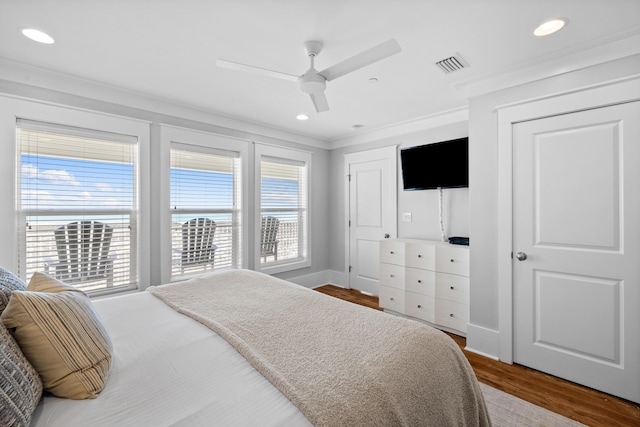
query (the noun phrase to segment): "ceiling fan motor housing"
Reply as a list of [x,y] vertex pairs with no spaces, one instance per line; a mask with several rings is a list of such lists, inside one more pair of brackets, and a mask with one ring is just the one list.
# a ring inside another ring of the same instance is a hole
[[314,68],[311,68],[301,76],[298,79],[298,83],[301,91],[305,93],[311,94],[321,92],[325,90],[326,86],[326,79],[322,75],[318,74]]

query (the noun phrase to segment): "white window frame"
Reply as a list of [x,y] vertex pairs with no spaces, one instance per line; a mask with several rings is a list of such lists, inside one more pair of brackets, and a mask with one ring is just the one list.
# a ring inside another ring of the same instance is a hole
[[[254,161],[255,178],[254,183],[255,195],[254,204],[255,210],[254,231],[254,269],[269,274],[275,274],[311,266],[311,225],[312,221],[311,214],[311,202],[310,181],[312,174],[312,152],[256,142]],[[304,163],[307,175],[305,180],[306,186],[304,190],[306,195],[306,211],[307,219],[304,229],[299,229],[298,236],[300,243],[300,257],[293,260],[284,260],[262,264],[260,256],[261,200],[262,185],[261,180],[261,161],[272,158]]]
[[16,209],[19,196],[17,185],[18,181],[16,131],[17,118],[72,127],[133,136],[137,138],[138,178],[137,194],[138,202],[137,257],[137,272],[138,282],[127,288],[119,288],[96,292],[92,295],[120,292],[136,287],[140,289],[146,288],[150,281],[150,223],[149,219],[150,181],[150,122],[90,111],[64,107],[46,103],[8,97],[0,96],[0,140],[4,144],[3,154],[0,158],[0,174],[3,184],[0,188],[0,200],[11,201],[0,206],[0,233],[3,237],[4,244],[0,246],[0,265],[13,271],[17,270],[18,255],[16,251],[18,239]]
[[[240,224],[248,224],[248,217],[248,172],[249,141],[244,139],[230,137],[214,133],[164,124],[160,124],[160,197],[154,206],[161,212],[159,233],[161,241],[160,246],[160,283],[169,283],[172,279],[171,269],[172,265],[172,246],[171,235],[172,213],[170,209],[170,156],[172,144],[187,146],[200,147],[205,150],[220,150],[237,153],[240,161],[240,172],[241,194],[238,208],[239,212]],[[246,268],[248,256],[247,233],[242,231],[233,243],[234,256],[239,258],[239,268]],[[186,276],[177,276],[174,280],[184,280]]]

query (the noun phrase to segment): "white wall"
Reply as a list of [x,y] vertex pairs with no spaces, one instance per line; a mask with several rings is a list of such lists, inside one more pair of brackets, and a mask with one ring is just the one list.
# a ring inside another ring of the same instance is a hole
[[[346,272],[345,261],[345,217],[344,194],[346,174],[344,167],[344,154],[363,151],[386,146],[395,145],[398,149],[468,136],[467,121],[456,123],[437,127],[413,133],[379,140],[374,143],[361,144],[332,150],[330,154],[329,186],[330,190],[330,218],[329,261],[330,269],[340,272]],[[406,191],[402,189],[402,172],[398,153],[398,174],[397,178],[398,192],[397,210],[398,214],[398,237],[441,240],[439,221],[438,192],[434,190]],[[469,189],[445,189],[444,194],[444,213],[447,235],[469,236],[469,208],[468,199]],[[402,222],[402,213],[412,213],[412,223]]]
[[[403,191],[401,185],[398,191],[398,237],[432,240],[442,240],[439,218],[439,192],[435,190]],[[451,189],[443,189],[443,225],[445,238],[456,236],[469,237],[469,188],[453,188]],[[405,213],[411,213],[411,222],[406,222],[402,219]],[[401,176],[398,180],[401,184]]]
[[613,80],[640,73],[640,55],[634,55],[626,58],[583,69],[473,98],[470,101],[469,114],[470,160],[470,192],[469,196],[471,256],[470,277],[470,325],[467,338],[467,346],[482,353],[496,357],[499,353],[499,326],[498,251],[497,244],[500,230],[498,220],[498,128],[496,107],[555,94],[563,93],[607,81]]

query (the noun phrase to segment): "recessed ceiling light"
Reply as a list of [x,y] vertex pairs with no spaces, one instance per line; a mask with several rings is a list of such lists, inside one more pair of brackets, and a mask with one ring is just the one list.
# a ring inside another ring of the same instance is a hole
[[53,44],[54,40],[51,36],[40,30],[29,28],[24,27],[20,29],[21,33],[26,37],[34,41],[45,44]]
[[309,118],[309,116],[305,114],[300,114],[296,116],[296,119],[301,121],[308,120]]
[[545,22],[536,28],[533,32],[535,36],[546,36],[554,33],[558,31],[564,27],[568,23],[568,19],[564,18],[555,18]]
[[365,126],[362,124],[355,124],[351,126],[352,130],[357,130],[362,128]]

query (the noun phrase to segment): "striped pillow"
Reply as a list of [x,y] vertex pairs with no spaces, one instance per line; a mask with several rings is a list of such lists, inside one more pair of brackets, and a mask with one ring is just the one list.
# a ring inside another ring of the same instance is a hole
[[26,289],[28,291],[52,293],[67,291],[79,292],[84,294],[84,292],[76,287],[65,283],[46,274],[38,272],[35,272],[32,276]]
[[18,426],[28,426],[41,396],[43,387],[42,382],[38,374],[22,353],[19,347],[9,332],[0,322],[0,425],[9,427]]
[[87,295],[72,287],[40,273],[36,273],[29,284],[28,291],[14,291],[7,307],[0,317],[8,329],[13,331],[13,335],[25,355],[40,375],[46,390],[59,397],[75,399],[95,398],[104,387],[111,365],[112,345],[107,332]]

